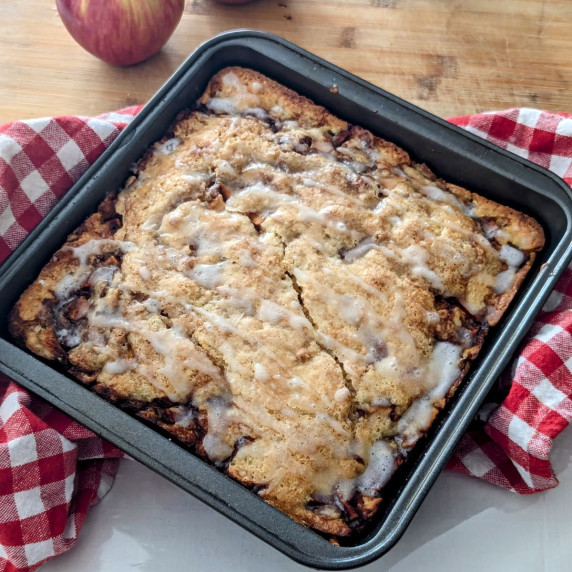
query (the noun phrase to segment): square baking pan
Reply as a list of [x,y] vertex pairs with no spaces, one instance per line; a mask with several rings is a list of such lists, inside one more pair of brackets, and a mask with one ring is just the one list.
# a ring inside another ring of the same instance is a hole
[[[197,49],[2,267],[0,277],[0,369],[29,390],[39,395],[155,471],[192,494],[298,562],[315,568],[342,569],[360,566],[382,555],[399,539],[498,376],[511,357],[572,255],[572,203],[570,188],[554,174],[470,134],[354,76],[274,35],[240,29],[215,37]],[[69,234],[95,211],[106,193],[122,187],[136,161],[152,143],[161,138],[180,111],[192,106],[203,92],[210,78],[221,68],[235,65],[252,68],[309,98],[350,123],[360,125],[406,149],[415,161],[425,163],[440,177],[533,216],[542,224],[547,240],[525,282],[498,326],[493,327],[477,360],[424,439],[420,441],[384,490],[384,500],[369,529],[348,545],[335,546],[322,535],[300,525],[227,476],[139,420],[135,419],[37,358],[16,347],[7,333],[7,316],[14,303]]]

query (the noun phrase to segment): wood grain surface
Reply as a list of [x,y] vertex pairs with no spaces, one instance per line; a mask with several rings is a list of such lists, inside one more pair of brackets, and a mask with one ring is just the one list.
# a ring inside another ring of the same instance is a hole
[[176,31],[161,53],[146,62],[127,69],[115,68],[96,59],[79,47],[68,34],[58,17],[54,0],[0,0],[0,124],[14,119],[63,114],[95,114],[133,104],[144,103],[199,44],[214,35],[226,30],[245,27],[273,32],[364,78],[385,89],[443,117],[517,106],[522,106],[572,112],[572,0],[258,0],[245,6],[223,6],[208,0],[187,0],[184,15]]

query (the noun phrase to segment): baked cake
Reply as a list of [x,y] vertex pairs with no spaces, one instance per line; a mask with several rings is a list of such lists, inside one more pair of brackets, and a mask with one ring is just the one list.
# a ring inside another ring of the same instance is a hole
[[109,195],[94,214],[74,232],[21,297],[11,315],[10,330],[17,341],[122,408],[156,426],[296,520],[334,537],[344,537],[363,529],[381,502],[384,486],[457,387],[480,348],[488,329],[499,321],[544,243],[542,228],[528,216],[437,178],[426,166],[414,163],[404,150],[338,118],[322,108],[254,71],[229,67],[216,74],[193,110],[180,114],[168,135],[146,153],[121,191]]

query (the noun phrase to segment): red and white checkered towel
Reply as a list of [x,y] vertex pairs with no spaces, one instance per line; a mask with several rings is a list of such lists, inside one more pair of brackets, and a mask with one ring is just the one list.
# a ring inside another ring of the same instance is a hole
[[[89,508],[105,495],[111,486],[121,452],[6,378],[0,376],[0,572],[34,570],[48,559],[63,552],[73,545]],[[496,400],[484,406],[470,431],[464,437],[448,466],[519,493],[534,493],[556,486],[557,482],[548,460],[552,441],[572,419],[572,268],[568,268],[534,325],[512,366],[502,377]],[[7,257],[113,140],[140,108],[133,107],[97,117],[64,117],[12,123],[0,128],[0,264]],[[500,146],[549,168],[572,185],[572,115],[548,113],[529,109],[512,109],[505,111],[452,119],[454,123]]]

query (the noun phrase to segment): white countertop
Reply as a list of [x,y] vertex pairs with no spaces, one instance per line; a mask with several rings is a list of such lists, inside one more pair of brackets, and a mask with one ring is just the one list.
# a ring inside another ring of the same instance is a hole
[[[572,567],[572,429],[568,428],[556,441],[551,457],[560,485],[555,489],[533,496],[519,496],[475,479],[448,472],[440,476],[404,536],[392,550],[379,560],[360,569],[366,571],[412,572],[417,570],[447,572],[569,572]],[[91,510],[75,547],[42,567],[42,572],[76,572],[83,569],[92,572],[119,572],[133,568],[143,572],[191,570],[205,572],[224,570],[236,572],[300,571],[308,569],[292,561],[161,477],[134,461],[123,460],[113,488],[100,504]]]

